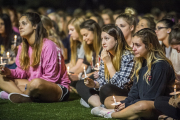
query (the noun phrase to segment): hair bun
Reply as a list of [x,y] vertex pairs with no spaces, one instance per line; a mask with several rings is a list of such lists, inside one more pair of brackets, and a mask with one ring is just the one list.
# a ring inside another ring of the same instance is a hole
[[135,9],[128,7],[125,9],[125,13],[133,15],[136,15],[136,13]]

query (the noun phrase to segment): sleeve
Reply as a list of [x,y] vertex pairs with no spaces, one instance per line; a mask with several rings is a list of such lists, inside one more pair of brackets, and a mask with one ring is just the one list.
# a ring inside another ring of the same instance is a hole
[[62,73],[61,68],[61,56],[62,56],[61,52],[57,52],[57,48],[55,44],[51,42],[47,42],[43,47],[41,55],[42,63],[41,63],[43,71],[43,73],[41,77],[40,78],[54,83],[58,81],[60,79],[61,71]]
[[27,75],[26,71],[21,69],[19,58],[21,53],[22,46],[20,45],[18,49],[18,52],[16,58],[16,65],[17,65],[16,69],[10,69],[11,73],[11,77],[14,78],[23,79],[27,79]]
[[99,84],[99,89],[98,89],[100,92],[101,87],[107,83],[105,79],[104,72],[104,64],[102,60],[100,62],[99,73],[99,77],[93,81],[97,81]]
[[135,102],[137,101],[135,100],[139,100],[139,95],[138,88],[137,83],[138,85],[136,77],[135,80],[133,82],[133,86],[131,88],[129,94],[128,92],[128,96],[125,100],[121,101],[121,103],[125,103],[125,107],[126,107],[134,103]]
[[78,59],[84,59],[85,54],[84,51],[82,43],[80,47],[80,48],[77,54],[78,54]]
[[124,88],[124,84],[125,84],[130,81],[131,77],[133,73],[134,64],[134,60],[132,59],[134,59],[134,55],[133,54],[129,54],[127,55],[123,55],[121,62],[121,67],[119,71],[115,73],[113,77],[110,79],[111,83],[112,84],[117,85],[115,86],[119,86],[118,87],[123,89]]

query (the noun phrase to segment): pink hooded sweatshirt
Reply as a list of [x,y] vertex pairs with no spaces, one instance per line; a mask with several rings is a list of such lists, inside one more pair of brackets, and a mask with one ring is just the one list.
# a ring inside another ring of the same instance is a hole
[[[22,49],[21,45],[19,46],[18,53],[16,58],[16,62],[17,68],[15,69],[11,69],[11,77],[17,79],[28,79],[28,81],[30,81],[36,78],[40,78],[53,83],[60,84],[69,89],[69,85],[71,81],[69,80],[65,64],[63,55],[62,54],[61,49],[57,47],[55,43],[50,40],[46,38],[44,38],[44,40],[41,55],[40,62],[38,67],[34,68],[31,65],[28,70],[24,71],[26,70],[21,69],[19,58]],[[31,63],[32,63],[32,59],[31,56],[32,52],[32,48],[30,45],[29,48],[28,52],[30,59]]]

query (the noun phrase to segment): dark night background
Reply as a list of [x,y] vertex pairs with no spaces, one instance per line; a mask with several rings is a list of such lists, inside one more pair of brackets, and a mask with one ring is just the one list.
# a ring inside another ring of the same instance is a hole
[[72,11],[77,8],[80,8],[84,10],[90,9],[93,10],[98,10],[100,7],[101,5],[101,8],[109,8],[113,10],[115,10],[119,9],[123,10],[127,7],[132,7],[136,9],[138,13],[146,13],[150,12],[151,8],[158,7],[160,10],[169,12],[172,11],[180,12],[180,0],[0,0],[0,4],[2,8],[3,7],[8,5],[12,5],[18,9],[24,10],[28,8],[31,8],[36,10],[39,7],[51,7],[55,9],[59,9],[67,11],[68,10],[72,10]]

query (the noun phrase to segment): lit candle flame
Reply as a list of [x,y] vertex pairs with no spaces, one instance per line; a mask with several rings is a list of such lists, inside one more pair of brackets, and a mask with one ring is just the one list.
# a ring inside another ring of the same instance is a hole
[[9,52],[7,52],[7,58],[9,58]]
[[99,70],[99,63],[97,63],[97,67]]

